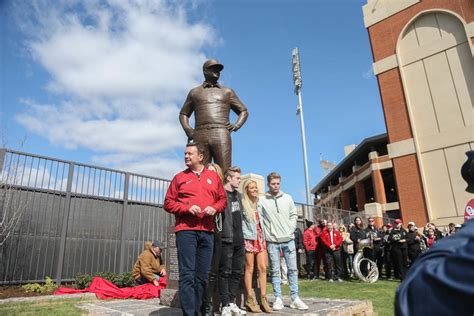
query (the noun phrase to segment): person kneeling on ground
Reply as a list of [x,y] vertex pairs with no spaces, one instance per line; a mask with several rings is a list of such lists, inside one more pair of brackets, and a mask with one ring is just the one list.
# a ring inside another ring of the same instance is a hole
[[148,240],[145,244],[145,249],[139,256],[133,267],[132,276],[137,284],[142,285],[142,284],[151,283],[156,286],[160,285],[159,284],[159,278],[166,275],[165,265],[162,264],[161,253],[162,250],[165,249],[162,243],[157,241],[152,242]]

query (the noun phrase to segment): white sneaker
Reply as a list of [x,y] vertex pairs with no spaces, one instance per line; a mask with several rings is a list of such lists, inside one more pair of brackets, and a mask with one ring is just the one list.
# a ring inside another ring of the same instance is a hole
[[228,306],[233,315],[245,315],[247,314],[245,310],[240,309],[235,303],[229,303],[229,305]]
[[273,304],[273,310],[277,310],[275,311],[281,310],[285,307],[284,306],[282,299],[279,297],[278,296]]
[[296,297],[295,300],[293,300],[290,306],[293,309],[303,310],[307,310],[308,308],[308,306],[298,297]]
[[230,308],[230,306],[224,306],[223,308],[222,306],[221,315],[222,316],[232,316],[232,312]]

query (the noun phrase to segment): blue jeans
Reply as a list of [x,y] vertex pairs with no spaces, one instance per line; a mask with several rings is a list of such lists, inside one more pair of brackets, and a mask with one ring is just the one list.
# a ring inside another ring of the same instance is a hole
[[294,300],[298,295],[298,275],[296,257],[296,249],[295,245],[294,240],[289,240],[291,241],[280,243],[267,242],[267,249],[269,256],[271,266],[272,280],[272,284],[275,297],[281,297],[281,283],[280,260],[280,250],[282,250],[288,269],[288,278],[290,287],[291,299]]
[[198,315],[204,290],[207,282],[212,259],[213,249],[213,233],[202,231],[180,231],[176,233],[176,242],[178,255],[179,277],[179,290],[180,302],[183,315],[188,316],[193,316]]

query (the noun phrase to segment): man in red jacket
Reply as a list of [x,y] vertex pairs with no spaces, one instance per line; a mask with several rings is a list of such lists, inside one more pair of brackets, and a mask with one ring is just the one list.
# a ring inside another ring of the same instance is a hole
[[226,194],[222,183],[217,174],[205,168],[203,164],[204,154],[204,149],[201,144],[191,143],[186,146],[185,155],[185,163],[188,168],[175,176],[171,182],[167,192],[164,204],[165,211],[175,215],[175,228],[179,270],[179,290],[180,302],[183,314],[193,316],[199,313],[203,291],[207,281],[211,263],[213,251],[214,214],[224,211],[227,204]]
[[307,227],[303,235],[303,242],[306,252],[306,262],[307,277],[310,281],[314,276],[315,265],[316,247],[316,239],[315,226],[312,221],[307,220],[306,223]]
[[340,251],[340,247],[342,244],[343,240],[338,230],[335,230],[332,223],[327,223],[327,229],[322,232],[320,238],[322,245],[323,243],[326,258],[328,274],[328,278],[329,282],[333,282],[336,280],[342,282],[341,276],[342,274],[342,265]]

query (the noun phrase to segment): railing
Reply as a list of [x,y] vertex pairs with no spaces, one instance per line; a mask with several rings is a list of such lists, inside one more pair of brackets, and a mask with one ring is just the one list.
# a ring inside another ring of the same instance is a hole
[[[345,225],[346,227],[350,224],[354,222],[355,217],[361,217],[365,227],[368,223],[369,216],[363,213],[327,207],[323,207],[310,205],[299,203],[294,203],[296,204],[298,216],[302,219],[306,218],[310,218],[309,214],[312,213],[312,218],[316,220],[319,219],[325,219],[329,222],[334,223],[338,225]],[[383,214],[382,219],[384,224],[388,223],[393,221],[385,214]]]
[[[106,271],[119,273],[131,270],[134,261],[142,250],[146,240],[166,240],[167,228],[174,224],[174,218],[162,209],[169,180],[26,153],[0,148],[0,219],[6,223],[13,218],[12,214],[21,215],[5,243],[0,246],[0,284],[10,284],[43,281],[46,276],[50,276],[58,282],[72,280],[76,274]],[[347,211],[301,204],[297,203],[299,219],[298,226],[304,232],[304,219],[308,217],[309,212],[313,212],[313,218],[323,218],[336,223],[350,224],[357,213]]]
[[93,273],[101,271],[119,272],[130,271],[134,261],[142,249],[146,240],[166,240],[166,229],[175,222],[171,215],[163,211],[162,207],[169,180],[67,161],[0,148],[0,218],[6,222],[12,218],[12,214],[20,213],[21,217],[4,244],[0,247],[0,284],[32,282],[44,280],[45,276],[50,276],[58,282],[73,279],[77,273]]

